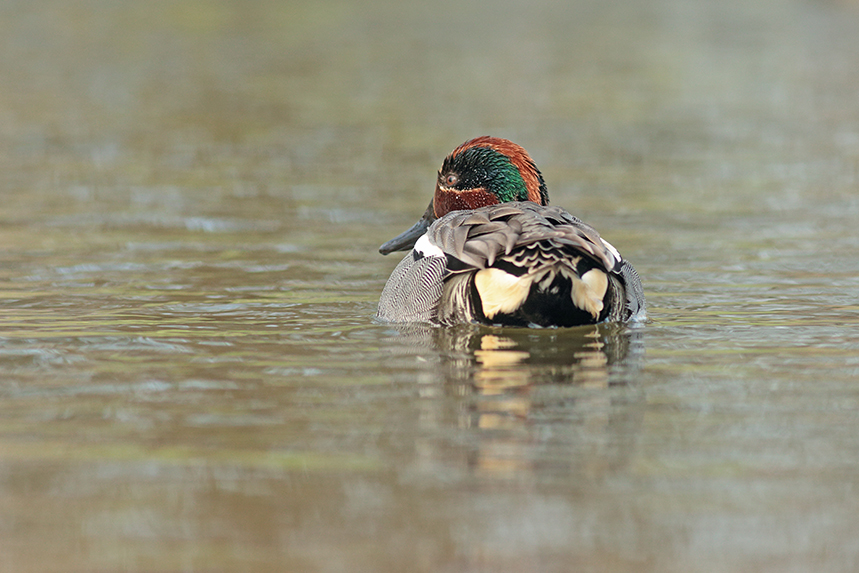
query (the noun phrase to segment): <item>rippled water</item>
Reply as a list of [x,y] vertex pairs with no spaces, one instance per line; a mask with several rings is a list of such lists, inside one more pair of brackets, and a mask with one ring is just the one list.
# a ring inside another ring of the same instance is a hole
[[[2,571],[855,571],[859,564],[859,238],[859,99],[859,7],[850,1],[690,2],[441,4],[237,1],[87,2],[7,2],[0,9],[0,559]],[[639,328],[608,326],[553,330],[397,327],[373,322],[377,297],[396,260],[375,250],[422,214],[440,161],[456,144],[483,133],[509,137],[529,149],[546,177],[553,200],[594,225],[634,263],[644,279],[651,322]]]

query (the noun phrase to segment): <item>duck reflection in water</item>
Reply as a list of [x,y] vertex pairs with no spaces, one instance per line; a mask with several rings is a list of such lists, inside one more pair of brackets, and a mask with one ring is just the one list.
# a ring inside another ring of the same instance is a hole
[[[432,366],[433,377],[423,379],[428,387],[440,387],[444,399],[422,401],[421,419],[426,430],[439,430],[453,422],[462,432],[467,446],[437,443],[417,448],[428,469],[437,468],[438,459],[450,459],[450,448],[459,452],[458,459],[477,474],[499,478],[525,478],[548,472],[583,477],[600,475],[625,464],[642,418],[642,395],[635,382],[643,357],[642,329],[614,324],[601,324],[568,329],[499,329],[471,325],[453,328],[402,327],[400,341],[413,352],[419,347],[436,349],[439,363]],[[451,397],[456,401],[451,413]]]

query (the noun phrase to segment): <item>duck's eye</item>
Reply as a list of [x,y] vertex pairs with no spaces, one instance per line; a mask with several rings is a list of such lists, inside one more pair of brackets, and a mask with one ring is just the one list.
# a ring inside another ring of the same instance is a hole
[[458,181],[458,177],[454,174],[449,174],[444,177],[444,182],[447,187],[451,187],[455,185]]

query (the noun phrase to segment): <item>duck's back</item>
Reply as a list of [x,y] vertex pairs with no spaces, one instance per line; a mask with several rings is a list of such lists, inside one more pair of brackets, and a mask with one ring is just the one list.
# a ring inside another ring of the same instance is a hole
[[435,221],[415,247],[394,270],[382,294],[378,314],[381,319],[394,322],[430,322],[449,324],[472,322],[526,326],[571,326],[608,320],[623,321],[644,316],[643,292],[637,273],[594,229],[562,209],[528,202],[511,202],[468,211],[454,211]]

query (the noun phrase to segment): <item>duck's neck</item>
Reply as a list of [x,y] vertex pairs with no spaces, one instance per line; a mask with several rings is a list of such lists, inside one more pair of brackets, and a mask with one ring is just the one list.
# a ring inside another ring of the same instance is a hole
[[435,216],[438,218],[452,211],[461,210],[470,210],[500,203],[499,199],[493,194],[483,189],[465,190],[442,189],[436,185],[433,204]]

